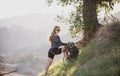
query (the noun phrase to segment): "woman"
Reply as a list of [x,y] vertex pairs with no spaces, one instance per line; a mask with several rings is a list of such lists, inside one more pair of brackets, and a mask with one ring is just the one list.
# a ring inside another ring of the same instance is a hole
[[45,76],[47,75],[47,72],[49,68],[53,61],[55,55],[62,53],[64,54],[65,59],[67,59],[67,52],[65,52],[65,49],[66,43],[62,43],[58,34],[59,34],[60,30],[60,27],[59,26],[55,26],[50,36],[49,35],[49,40],[51,43],[51,47],[48,52],[48,61],[47,65],[45,69]]

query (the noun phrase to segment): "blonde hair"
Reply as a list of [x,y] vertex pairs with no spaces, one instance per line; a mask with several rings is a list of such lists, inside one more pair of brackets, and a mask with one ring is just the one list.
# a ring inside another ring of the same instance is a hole
[[56,35],[56,30],[61,27],[57,26],[54,26],[53,30],[50,35],[49,37],[49,41],[52,42],[52,38],[55,33]]

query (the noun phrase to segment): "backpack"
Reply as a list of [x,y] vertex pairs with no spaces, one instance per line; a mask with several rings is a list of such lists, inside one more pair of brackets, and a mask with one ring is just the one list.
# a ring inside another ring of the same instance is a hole
[[69,53],[69,57],[72,58],[76,58],[77,57],[79,52],[78,49],[73,42],[69,42],[67,45],[67,48]]

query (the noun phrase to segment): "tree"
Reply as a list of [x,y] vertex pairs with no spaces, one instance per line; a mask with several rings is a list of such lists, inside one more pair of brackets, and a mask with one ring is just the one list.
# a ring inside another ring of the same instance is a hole
[[58,5],[66,6],[69,5],[73,5],[71,6],[75,7],[76,11],[72,11],[69,19],[69,23],[71,24],[70,29],[71,33],[75,35],[74,36],[82,30],[84,31],[83,35],[84,35],[83,39],[81,40],[85,42],[83,43],[86,44],[92,37],[96,31],[98,29],[96,29],[100,24],[98,22],[97,15],[97,11],[99,11],[99,8],[103,8],[103,7],[107,10],[108,10],[112,9],[114,5],[116,2],[120,2],[119,0],[47,0],[48,3],[51,3],[57,1],[58,3]]
[[92,38],[92,34],[95,33],[97,25],[98,26],[99,25],[97,17],[97,12],[96,11],[97,7],[96,0],[83,0],[83,17],[84,31],[84,38],[85,40],[89,40],[90,38],[91,36]]

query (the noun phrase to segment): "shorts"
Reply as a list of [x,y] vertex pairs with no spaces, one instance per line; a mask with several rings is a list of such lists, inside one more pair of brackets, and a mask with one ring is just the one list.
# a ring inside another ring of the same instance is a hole
[[54,59],[54,56],[61,53],[61,48],[50,48],[48,52],[48,57],[52,59]]

